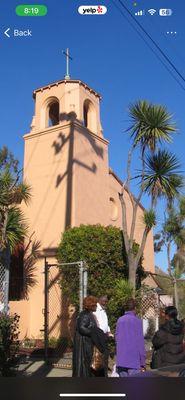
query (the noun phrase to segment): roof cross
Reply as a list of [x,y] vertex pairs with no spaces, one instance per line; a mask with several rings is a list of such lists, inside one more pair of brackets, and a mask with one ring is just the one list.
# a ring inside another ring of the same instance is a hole
[[72,58],[69,53],[69,48],[67,48],[66,51],[62,51],[63,53],[66,57],[66,72],[65,79],[70,79],[69,70],[69,60],[72,60]]

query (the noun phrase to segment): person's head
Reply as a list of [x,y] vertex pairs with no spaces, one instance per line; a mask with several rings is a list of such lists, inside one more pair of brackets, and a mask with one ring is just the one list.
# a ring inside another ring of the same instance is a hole
[[95,296],[88,296],[84,298],[83,303],[83,309],[89,311],[96,311],[97,303],[98,300],[97,299]]
[[130,300],[129,298],[124,306],[125,311],[135,311],[136,305],[135,300],[132,298],[130,298]]
[[101,296],[98,300],[98,301],[102,308],[106,308],[108,301],[108,297],[105,295]]
[[177,319],[178,312],[177,311],[176,307],[172,306],[169,306],[165,308],[165,318],[166,320],[170,320],[174,319],[173,320]]

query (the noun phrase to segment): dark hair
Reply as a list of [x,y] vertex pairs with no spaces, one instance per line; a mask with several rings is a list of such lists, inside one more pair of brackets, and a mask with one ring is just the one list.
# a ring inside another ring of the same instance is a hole
[[106,295],[102,295],[98,298],[99,300],[106,299],[108,302],[108,296]]
[[124,306],[125,311],[131,311],[135,310],[136,304],[134,299],[132,298],[130,298],[130,300],[129,298]]
[[166,315],[171,319],[172,319],[176,320],[177,318],[178,313],[176,307],[172,306],[169,306],[165,308],[165,315]]
[[96,304],[97,304],[97,298],[94,296],[88,296],[84,298],[83,303],[83,308],[89,311],[91,311],[93,306]]

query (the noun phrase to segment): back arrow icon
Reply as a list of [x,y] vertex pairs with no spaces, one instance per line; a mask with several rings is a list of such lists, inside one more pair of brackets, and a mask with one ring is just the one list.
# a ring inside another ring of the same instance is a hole
[[7,33],[11,30],[10,29],[9,27],[4,33],[9,39],[10,37],[11,36]]

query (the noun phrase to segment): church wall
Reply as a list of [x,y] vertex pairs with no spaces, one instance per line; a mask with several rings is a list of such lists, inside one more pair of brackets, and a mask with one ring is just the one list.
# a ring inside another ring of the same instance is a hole
[[99,223],[103,225],[108,225],[108,212],[109,214],[108,200],[108,148],[107,144],[108,142],[90,133],[82,127],[80,129],[75,131],[75,149],[74,182],[75,204],[75,217],[73,222],[73,226],[83,224],[95,224]]
[[23,207],[29,222],[30,230],[31,234],[34,230],[36,238],[42,242],[42,249],[52,248],[57,246],[62,232],[65,228],[66,211],[66,192],[68,183],[69,155],[69,135],[70,129],[69,124],[64,126],[55,128],[48,128],[47,133],[43,132],[37,134],[25,136],[25,154],[24,177],[25,181],[31,185],[32,195],[31,201],[29,205]]
[[[69,171],[71,167],[69,160],[70,136],[70,126],[68,124],[60,127],[48,128],[47,133],[45,131],[38,134],[28,135],[25,138],[25,156],[24,177],[27,183],[32,185],[32,196],[31,203],[27,206],[24,205],[23,209],[29,222],[29,231],[31,235],[35,231],[34,237],[41,242],[41,251],[47,254],[48,251],[55,250],[59,243],[61,238],[61,233],[65,230],[68,216],[68,207],[66,207],[67,197],[67,193],[71,184]],[[30,331],[32,336],[41,338],[44,334],[39,331],[43,328],[43,323],[44,319],[42,311],[44,307],[44,258],[37,261],[37,284],[29,296],[30,314]],[[60,310],[56,310],[56,315],[60,315]],[[73,206],[71,202],[71,211]]]
[[20,316],[19,325],[20,334],[19,336],[19,340],[23,340],[25,338],[30,338],[30,303],[26,300],[21,300],[19,301],[10,301],[9,304],[11,314],[17,314]]

